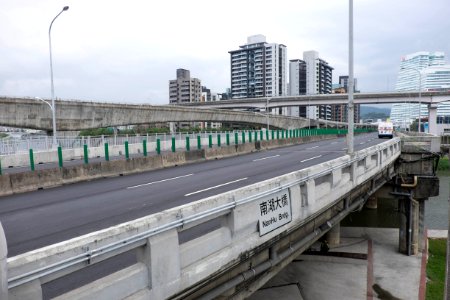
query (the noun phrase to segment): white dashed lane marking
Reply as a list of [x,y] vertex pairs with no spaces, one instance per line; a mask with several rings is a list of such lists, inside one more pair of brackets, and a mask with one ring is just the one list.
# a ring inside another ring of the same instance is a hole
[[318,158],[319,158],[323,155],[319,155],[314,157],[312,157],[301,161],[299,161],[303,163],[304,162],[312,160]]
[[187,177],[194,175],[195,174],[186,174],[188,175],[184,175],[171,178],[161,180],[147,183],[137,185],[133,186],[127,187],[127,189],[132,189],[145,186],[151,185],[156,183],[160,183],[168,181],[170,181],[182,178]]

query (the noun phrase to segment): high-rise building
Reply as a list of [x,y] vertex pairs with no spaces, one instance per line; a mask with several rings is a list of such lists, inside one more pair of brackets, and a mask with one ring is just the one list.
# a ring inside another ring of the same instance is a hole
[[[324,94],[330,94],[332,91],[332,72],[333,68],[324,60],[319,57],[319,53],[316,51],[305,51],[303,54],[303,61],[297,60],[291,60],[293,67],[291,70],[295,73],[289,75],[294,81],[294,87],[291,87],[291,92],[300,94],[304,92],[305,95]],[[316,119],[324,119],[331,120],[331,105],[309,106],[300,109],[300,116],[304,115],[309,118]],[[298,69],[294,66],[298,64]],[[298,70],[299,75],[296,75],[297,71]],[[298,81],[298,86],[296,85],[296,81]],[[304,75],[305,81],[302,80]]]
[[[293,96],[298,95],[306,95],[306,63],[302,60],[298,59],[294,59],[289,61],[289,78],[288,91],[289,95]],[[308,106],[292,106],[287,108],[286,109],[286,114],[292,116],[307,117],[307,112]]]
[[247,44],[240,46],[239,50],[229,51],[230,55],[231,71],[231,94],[232,98],[250,98],[259,97],[282,96],[287,94],[287,82],[286,67],[287,61],[286,46],[282,44],[271,43],[267,43],[265,35],[254,35],[247,38]]
[[307,75],[306,83],[306,94],[310,95],[315,94],[330,94],[332,91],[332,72],[333,68],[324,60],[319,57],[319,52],[312,50],[314,51],[305,51],[303,54],[303,59],[306,64],[306,77]]
[[[199,79],[190,77],[190,71],[185,69],[176,69],[176,73],[177,79],[169,81],[169,104],[175,105],[181,103],[196,102],[200,102],[202,99],[202,91],[201,82]],[[169,125],[171,129],[171,131],[181,129],[179,128],[199,127],[201,123],[190,122],[179,122],[175,123],[171,122]]]
[[298,59],[294,59],[289,61],[289,95],[293,96],[298,95],[306,95],[306,70],[307,66],[305,61]]
[[[347,104],[342,104],[338,105],[331,105],[332,115],[332,120],[340,122],[348,122],[348,113]],[[349,76],[339,76],[339,81],[338,88],[334,89],[333,93],[348,93],[348,82]],[[360,119],[360,104],[354,104],[354,122],[358,123]],[[353,92],[359,92],[357,88],[357,80],[358,79],[354,78]]]
[[[446,65],[445,60],[445,54],[442,52],[428,52],[422,51],[406,55],[401,58],[400,68],[396,85],[396,91],[438,91],[443,89],[447,90],[450,89],[450,65]],[[403,128],[408,128],[413,121],[419,118],[419,110],[421,119],[426,119],[428,115],[428,111],[427,106],[422,104],[421,107],[417,103],[397,103],[392,105],[390,118],[394,125]],[[446,123],[446,116],[450,116],[450,104],[443,103],[438,106],[437,113],[437,123]]]
[[177,77],[175,80],[169,80],[169,104],[174,104],[190,102],[200,102],[202,94],[201,86],[201,82],[199,79],[190,77],[190,71],[185,69],[177,69],[176,73]]

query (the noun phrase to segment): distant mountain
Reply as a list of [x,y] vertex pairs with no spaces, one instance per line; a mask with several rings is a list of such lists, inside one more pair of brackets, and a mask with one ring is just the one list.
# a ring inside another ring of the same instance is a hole
[[390,117],[390,108],[384,108],[376,107],[365,105],[361,105],[360,117],[363,119],[385,119]]

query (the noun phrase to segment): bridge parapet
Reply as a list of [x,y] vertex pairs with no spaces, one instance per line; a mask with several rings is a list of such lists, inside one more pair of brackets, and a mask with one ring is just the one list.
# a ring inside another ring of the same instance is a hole
[[[262,182],[175,208],[36,250],[8,259],[8,277],[9,299],[42,299],[41,285],[130,250],[136,251],[137,263],[103,278],[62,295],[57,299],[124,299],[128,297],[158,299],[174,297],[194,286],[200,285],[230,269],[268,247],[286,233],[301,227],[347,196],[343,212],[354,208],[361,204],[348,195],[361,184],[370,181],[378,174],[391,167],[400,154],[400,139],[396,138],[358,152],[351,156],[346,156]],[[264,205],[290,204],[285,212],[290,221],[268,232],[263,232],[261,218]],[[279,258],[286,258],[299,244],[292,242],[284,251],[272,250],[271,255],[262,254],[259,259],[261,263],[248,273],[249,278],[267,266],[275,265]],[[203,235],[185,240],[181,238],[195,228],[213,221],[219,222],[219,227]],[[314,226],[306,230],[308,236],[319,236],[321,230]],[[278,196],[286,196],[286,202],[270,202]],[[0,274],[5,274],[4,268]],[[218,293],[226,292],[220,289]]]

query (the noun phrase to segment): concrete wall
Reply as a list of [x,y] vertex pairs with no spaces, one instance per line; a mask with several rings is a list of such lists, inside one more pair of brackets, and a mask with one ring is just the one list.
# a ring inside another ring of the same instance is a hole
[[[59,299],[166,299],[212,276],[223,269],[237,264],[246,254],[276,238],[282,233],[301,226],[307,220],[326,210],[336,201],[393,164],[400,154],[400,140],[396,138],[355,153],[352,157],[346,156],[232,191],[214,196],[92,233],[16,256],[8,259],[9,299],[42,299],[41,285],[45,283],[85,267],[87,262],[96,263],[114,255],[135,249],[138,263],[60,296]],[[289,193],[291,201],[292,221],[266,234],[261,236],[257,226],[260,215],[258,200],[264,199],[281,191]],[[178,237],[180,233],[212,219],[221,220],[221,227],[204,235],[180,244]],[[244,145],[249,148],[242,151],[252,151],[251,146]]]

